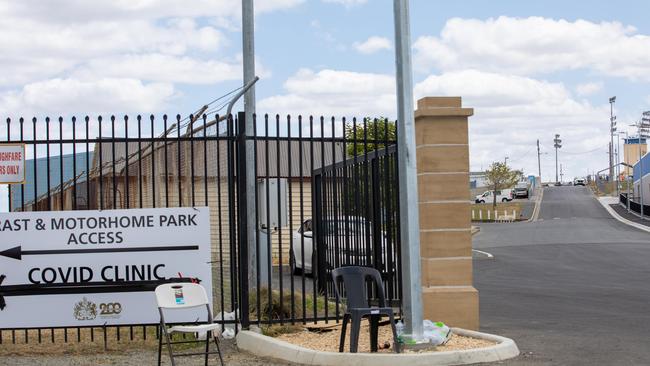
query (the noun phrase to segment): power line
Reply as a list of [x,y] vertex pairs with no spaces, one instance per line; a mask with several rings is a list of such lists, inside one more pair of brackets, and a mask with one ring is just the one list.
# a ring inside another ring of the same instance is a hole
[[[563,152],[563,154],[575,155],[579,155],[591,153],[598,151],[604,148],[603,146],[601,146],[592,150],[581,152]],[[604,146],[607,147],[610,145],[606,145],[608,146]]]

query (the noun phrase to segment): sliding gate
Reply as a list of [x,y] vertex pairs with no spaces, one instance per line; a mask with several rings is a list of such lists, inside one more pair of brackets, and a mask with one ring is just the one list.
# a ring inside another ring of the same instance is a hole
[[314,171],[315,233],[317,247],[319,290],[330,296],[335,292],[330,269],[345,266],[363,266],[375,268],[381,273],[387,300],[395,307],[401,307],[401,264],[399,234],[397,161],[396,144],[378,150],[366,151],[362,154]]

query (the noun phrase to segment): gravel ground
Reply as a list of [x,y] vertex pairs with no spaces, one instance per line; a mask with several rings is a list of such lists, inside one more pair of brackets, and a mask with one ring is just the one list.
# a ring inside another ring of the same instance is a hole
[[[0,365],[23,366],[82,366],[91,365],[95,366],[104,365],[137,366],[155,365],[157,360],[157,355],[156,351],[146,350],[141,351],[124,353],[114,353],[114,352],[83,355],[57,355],[47,356],[43,355],[35,356],[2,356],[0,359]],[[241,365],[252,366],[282,366],[290,364],[260,358],[249,354],[238,351],[234,341],[222,340],[220,344],[224,357],[224,363],[229,366]],[[203,365],[203,359],[201,356],[177,359],[177,365]],[[212,355],[210,361],[210,365],[219,365],[218,356]],[[163,365],[170,365],[169,357],[163,352]]]
[[[337,326],[318,332],[310,331],[306,330],[294,333],[282,334],[276,338],[298,346],[321,351],[338,352],[341,331],[341,327]],[[443,346],[436,347],[435,351],[448,351],[472,349],[493,346],[495,342],[456,335],[452,335],[447,344]],[[378,332],[378,343],[380,347],[387,345],[388,347],[378,349],[378,353],[390,353],[394,352],[392,331],[390,326],[380,326]],[[358,352],[365,353],[370,352],[370,335],[368,322],[364,321],[361,326],[358,343]],[[350,329],[346,332],[345,351],[349,350],[350,340]]]

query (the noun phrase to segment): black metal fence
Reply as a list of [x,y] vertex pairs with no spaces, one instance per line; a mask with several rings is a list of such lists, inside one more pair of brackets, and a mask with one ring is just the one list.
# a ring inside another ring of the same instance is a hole
[[[631,198],[628,204],[628,194],[626,193],[621,193],[619,197],[619,200],[622,205],[626,207],[629,205],[630,210],[635,213],[641,215],[641,204],[638,202],[634,201],[634,197]],[[650,215],[650,205],[644,205],[643,210],[644,217]]]
[[399,305],[401,285],[398,207],[396,146],[392,145],[381,149],[370,150],[366,144],[363,156],[353,157],[344,161],[314,171],[316,218],[314,225],[317,248],[319,287],[321,291],[329,294],[334,292],[330,269],[351,265],[373,267],[381,272],[385,288],[384,291],[390,303]]
[[[230,118],[207,115],[169,118],[141,117],[82,118],[6,121],[6,134],[0,136],[0,143],[25,143],[28,156],[25,185],[9,185],[7,211],[40,211],[209,206],[211,218],[213,305],[215,312],[231,313],[235,318],[221,323],[268,324],[338,320],[341,309],[332,301],[333,293],[326,285],[330,266],[356,264],[377,267],[385,276],[387,293],[397,308],[400,304],[399,247],[394,123],[384,120],[265,116],[254,118],[254,136],[245,136],[244,114]],[[249,252],[246,230],[246,166],[255,166],[255,227],[257,233],[253,252]],[[40,342],[42,330],[0,329],[0,344],[9,337],[13,342],[21,338],[17,333],[38,332]],[[130,337],[151,334],[145,325],[115,327],[118,339],[122,328]],[[335,237],[327,234],[330,217],[344,217],[342,228],[334,221]],[[70,331],[80,340],[83,329],[79,328],[63,329],[66,342]],[[247,142],[253,141],[254,156],[247,159],[243,152]],[[319,227],[311,238],[305,235],[307,224]],[[89,327],[92,340],[98,327]],[[53,342],[56,333],[53,327],[50,331]]]

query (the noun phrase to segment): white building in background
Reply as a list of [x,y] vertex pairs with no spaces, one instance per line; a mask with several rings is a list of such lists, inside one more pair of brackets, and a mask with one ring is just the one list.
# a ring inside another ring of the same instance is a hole
[[469,175],[469,179],[470,189],[474,189],[484,187],[486,186],[486,179],[485,172],[470,172]]

